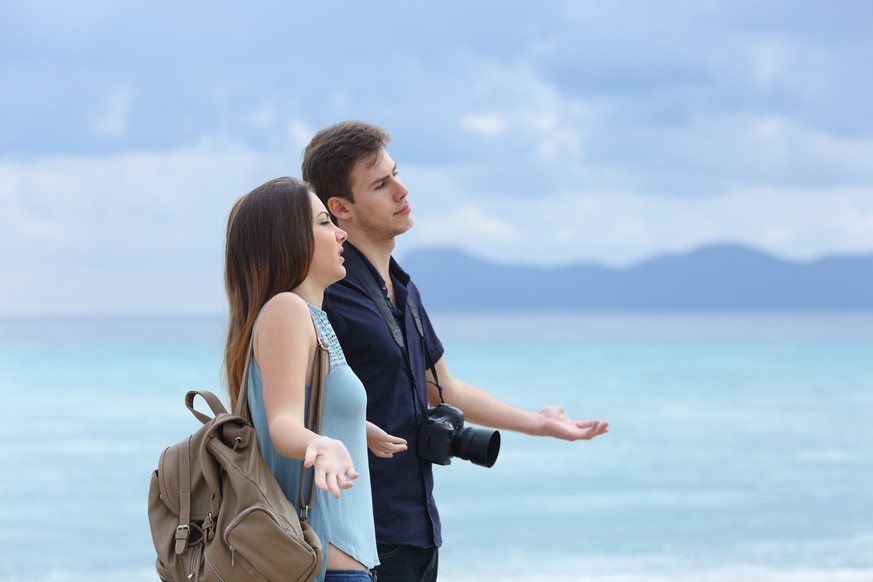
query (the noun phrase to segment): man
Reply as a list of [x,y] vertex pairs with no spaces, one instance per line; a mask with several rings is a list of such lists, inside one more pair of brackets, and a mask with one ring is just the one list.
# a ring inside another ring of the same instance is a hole
[[[327,289],[324,305],[349,364],[363,382],[368,394],[367,419],[376,426],[369,428],[370,464],[377,540],[381,565],[377,568],[378,582],[436,580],[438,548],[442,542],[439,516],[433,497],[432,464],[417,457],[416,434],[426,415],[427,407],[440,403],[437,381],[442,387],[444,401],[460,409],[470,423],[568,440],[590,439],[607,432],[607,422],[570,420],[560,407],[548,407],[534,413],[520,410],[451,375],[443,355],[443,347],[433,328],[415,285],[392,257],[396,238],[414,225],[406,187],[399,180],[396,164],[385,149],[390,137],[382,128],[351,120],[318,131],[304,151],[303,176],[329,210],[338,226],[349,233],[344,252],[347,269],[346,278]],[[409,451],[391,458],[390,433],[410,443]],[[348,268],[354,260],[366,270],[356,272]],[[398,327],[403,337],[398,341],[391,332]],[[367,277],[378,285],[367,287]]]

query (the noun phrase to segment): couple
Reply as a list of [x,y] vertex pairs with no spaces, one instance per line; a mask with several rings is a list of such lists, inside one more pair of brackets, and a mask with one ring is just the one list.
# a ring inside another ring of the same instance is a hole
[[[248,400],[261,451],[288,497],[296,503],[300,471],[313,466],[316,497],[309,519],[327,553],[318,580],[378,580],[383,582],[437,579],[437,548],[442,544],[439,517],[433,498],[432,464],[415,455],[415,435],[423,417],[422,402],[435,406],[440,400],[436,385],[438,376],[446,402],[459,407],[471,423],[568,440],[590,439],[608,431],[606,422],[570,420],[558,406],[527,413],[450,375],[441,345],[409,276],[391,257],[396,238],[414,225],[406,189],[386,148],[390,136],[381,128],[361,122],[343,122],[318,132],[304,151],[303,182],[283,177],[263,184],[238,200],[228,218],[225,277],[231,315],[224,358],[232,406],[236,401],[243,373],[249,374]],[[330,371],[326,380],[321,436],[305,429],[303,418],[316,344],[314,323],[330,345]],[[405,338],[405,351],[395,342],[379,309],[357,276],[346,273],[345,260],[355,253],[378,284]],[[422,332],[418,330],[408,299],[418,306]],[[254,353],[250,369],[244,369],[250,344]]]

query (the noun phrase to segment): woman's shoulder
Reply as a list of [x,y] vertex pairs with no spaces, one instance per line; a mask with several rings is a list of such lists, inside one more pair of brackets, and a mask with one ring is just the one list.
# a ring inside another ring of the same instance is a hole
[[286,291],[275,295],[267,301],[262,309],[262,313],[271,310],[297,310],[301,312],[308,312],[308,308],[304,299],[298,295],[290,291]]
[[293,332],[312,327],[310,311],[305,301],[299,296],[291,292],[282,292],[271,298],[262,309],[258,321],[258,327],[265,329],[281,329]]

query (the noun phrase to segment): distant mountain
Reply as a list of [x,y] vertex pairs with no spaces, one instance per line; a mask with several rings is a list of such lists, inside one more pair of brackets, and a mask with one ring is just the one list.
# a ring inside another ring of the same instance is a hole
[[706,246],[685,254],[659,256],[626,268],[614,268],[588,263],[552,268],[497,264],[478,259],[459,251],[446,249],[419,250],[409,253],[401,262],[421,290],[426,307],[432,311],[470,311],[537,310],[567,311],[616,310],[844,310],[873,308],[873,255],[836,256],[803,263],[786,261],[743,246],[726,244]]

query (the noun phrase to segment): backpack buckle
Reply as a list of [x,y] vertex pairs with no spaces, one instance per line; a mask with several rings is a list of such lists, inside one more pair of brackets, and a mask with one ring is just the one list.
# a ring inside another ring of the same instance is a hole
[[175,552],[177,555],[185,553],[188,547],[188,541],[190,533],[190,527],[186,524],[182,524],[177,527],[175,537],[176,542],[175,545]]

